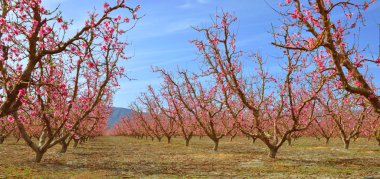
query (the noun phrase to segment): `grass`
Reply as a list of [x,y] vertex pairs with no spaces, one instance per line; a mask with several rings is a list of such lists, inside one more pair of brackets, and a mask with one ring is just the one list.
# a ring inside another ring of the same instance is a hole
[[269,159],[264,145],[259,141],[253,144],[245,138],[236,138],[231,142],[227,138],[221,141],[218,152],[212,151],[213,143],[205,137],[201,140],[197,137],[193,138],[189,147],[185,147],[184,140],[179,137],[173,139],[171,144],[167,144],[164,140],[161,142],[137,139],[129,137],[115,137],[110,136],[97,138],[82,145],[75,149],[69,148],[66,154],[59,154],[60,145],[47,152],[40,164],[32,162],[34,155],[30,149],[22,142],[16,143],[14,139],[7,139],[0,147],[0,178],[8,177],[67,178],[134,178],[138,177],[155,178],[246,178],[256,177],[281,178],[287,177],[296,178],[316,177],[321,178],[380,178],[380,147],[373,141],[367,141],[367,139],[360,139],[352,143],[349,150],[343,149],[343,144],[337,139],[332,140],[329,145],[325,145],[322,141],[318,141],[313,138],[301,138],[294,142],[292,146],[284,146],[280,149],[276,159]]

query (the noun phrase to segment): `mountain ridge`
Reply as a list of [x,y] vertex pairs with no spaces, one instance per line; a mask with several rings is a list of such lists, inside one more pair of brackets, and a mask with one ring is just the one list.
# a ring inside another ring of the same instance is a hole
[[132,110],[127,108],[119,107],[112,107],[112,111],[108,121],[108,127],[111,128],[115,125],[115,123],[119,122],[121,117],[131,116],[132,114]]

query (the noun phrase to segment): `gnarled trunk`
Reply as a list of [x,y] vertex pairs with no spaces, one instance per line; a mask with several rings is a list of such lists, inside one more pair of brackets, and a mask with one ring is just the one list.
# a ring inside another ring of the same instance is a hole
[[232,143],[233,139],[237,136],[235,135],[233,135],[234,136],[231,136],[230,140]]
[[344,144],[344,148],[347,149],[349,149],[350,141],[351,140],[343,140]]
[[330,138],[326,138],[325,143],[326,145],[330,143],[329,142]]
[[287,139],[288,146],[292,146],[292,138],[290,137],[288,138]]
[[68,149],[69,144],[64,141],[62,141],[61,144],[61,148],[60,153],[66,153],[67,151],[67,147]]
[[218,150],[219,140],[220,139],[216,139],[212,141],[214,141],[214,146],[213,150],[216,151]]
[[40,163],[42,159],[42,158],[46,151],[35,151],[36,154],[35,159],[34,161],[38,163]]
[[0,136],[0,144],[3,144],[4,140],[5,140],[5,136]]
[[271,158],[275,158],[278,151],[278,148],[276,147],[271,147],[273,148],[269,148],[269,151],[268,156]]
[[74,139],[74,143],[73,148],[77,148],[79,141],[79,139]]
[[190,139],[189,137],[187,140],[186,138],[186,147],[189,147]]
[[256,137],[252,137],[252,143],[255,143],[257,138]]
[[378,142],[379,147],[380,145],[380,137],[377,137],[376,139]]

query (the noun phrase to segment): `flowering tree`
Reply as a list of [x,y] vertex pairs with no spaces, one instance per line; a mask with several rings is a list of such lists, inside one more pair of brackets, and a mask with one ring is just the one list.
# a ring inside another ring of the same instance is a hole
[[182,135],[184,138],[186,142],[186,146],[189,146],[190,141],[194,134],[194,132],[197,128],[196,120],[194,118],[187,110],[182,110],[184,107],[182,103],[180,102],[179,98],[175,96],[174,89],[175,86],[166,79],[163,84],[163,90],[161,93],[167,103],[167,109],[162,108],[164,115],[165,115],[169,118],[175,121],[179,127]]
[[[284,50],[284,57],[288,60],[283,66],[285,78],[273,78],[269,73],[264,70],[262,57],[258,54],[253,57],[257,66],[255,75],[245,79],[240,59],[242,56],[242,52],[236,50],[236,45],[235,34],[230,31],[231,24],[238,20],[228,13],[224,13],[222,17],[217,15],[214,26],[206,28],[196,28],[196,30],[203,33],[205,38],[204,40],[194,40],[193,42],[197,47],[208,68],[202,73],[211,75],[216,81],[222,91],[226,91],[224,97],[230,96],[232,102],[239,105],[227,105],[234,117],[241,132],[254,138],[257,138],[263,141],[269,149],[269,156],[274,159],[278,150],[286,140],[290,138],[294,133],[304,130],[308,127],[317,116],[314,112],[316,104],[316,96],[320,91],[325,81],[324,77],[313,71],[305,71],[311,64],[305,63],[309,56],[303,55],[300,51],[292,50]],[[244,117],[244,112],[239,116],[240,108],[249,113],[250,118]],[[233,110],[233,106],[239,108]],[[230,95],[225,95],[229,93],[233,93]],[[238,106],[244,106],[244,108]]]
[[[375,139],[378,143],[379,147],[380,145],[380,117],[377,117],[376,120],[373,120],[374,122],[371,126],[373,133],[373,135]],[[370,134],[369,136],[371,136]]]
[[[363,20],[363,12],[376,0],[366,1],[356,1],[346,0],[342,1],[320,0],[312,0],[305,2],[298,0],[287,0],[280,5],[287,8],[286,12],[281,13],[285,18],[279,32],[274,33],[275,38],[274,45],[285,49],[298,50],[306,52],[310,54],[315,54],[314,58],[310,60],[323,72],[339,81],[335,87],[344,89],[348,92],[361,95],[367,99],[375,109],[375,112],[380,113],[380,98],[376,88],[366,74],[364,67],[368,65],[380,64],[380,58],[374,59],[366,59],[363,55],[356,43],[350,43],[349,39],[359,27],[358,23]],[[339,16],[335,14],[344,14],[344,16]]]
[[373,138],[377,141],[379,146],[380,146],[380,116],[375,113],[374,113],[367,115],[367,119],[365,124],[363,124],[361,134],[360,132],[360,137],[367,137],[368,141],[372,139]]
[[143,94],[138,99],[142,105],[144,105],[145,108],[152,119],[154,119],[155,124],[164,135],[167,139],[168,143],[171,143],[171,139],[177,132],[177,127],[175,119],[176,118],[171,115],[169,115],[169,111],[166,110],[164,106],[166,104],[163,104],[164,100],[163,100],[159,97],[151,86],[148,86],[148,93],[150,94],[145,93],[141,93]]
[[322,104],[322,106],[326,115],[326,120],[333,120],[340,134],[341,139],[344,143],[344,148],[348,150],[351,139],[359,137],[359,134],[363,131],[362,126],[365,124],[370,124],[368,121],[370,115],[372,111],[370,106],[366,105],[363,97],[357,95],[345,94],[340,90],[335,92],[331,91],[330,85],[326,85],[326,89],[325,93],[321,93],[317,100]]
[[[40,0],[25,1],[21,0],[2,0],[0,3],[1,7],[0,14],[0,40],[1,38],[0,47],[1,89],[0,118],[17,111],[22,104],[20,96],[24,95],[28,86],[36,84],[31,81],[32,75],[35,71],[37,66],[45,66],[45,64],[55,64],[50,60],[53,58],[59,58],[69,54],[75,54],[82,57],[86,55],[91,54],[80,50],[81,45],[93,45],[85,43],[91,43],[103,37],[108,37],[103,41],[109,41],[111,37],[110,35],[116,32],[126,32],[120,29],[116,29],[110,26],[110,22],[119,24],[122,20],[120,15],[114,19],[109,15],[113,12],[119,9],[126,9],[135,15],[138,8],[131,8],[125,5],[126,2],[118,0],[116,6],[111,6],[107,3],[104,4],[104,12],[101,16],[95,13],[90,14],[90,18],[86,22],[86,24],[70,37],[66,33],[70,24],[63,19],[60,13],[55,10],[51,11],[43,7]],[[107,44],[103,43],[103,48],[107,49]],[[91,40],[91,33],[95,35]],[[130,21],[127,17],[124,21]],[[100,34],[100,32],[104,32],[104,36]]]
[[71,129],[67,131],[63,131],[62,134],[65,134],[70,133],[70,134],[66,139],[61,141],[62,148],[61,149],[61,153],[65,153],[71,141],[75,141],[73,147],[76,148],[78,144],[79,141],[85,141],[89,138],[91,138],[102,135],[106,130],[107,126],[108,120],[111,114],[111,110],[110,99],[105,99],[101,101],[100,101],[98,105],[89,113],[87,117],[83,119],[83,121],[79,123],[78,127],[74,128],[71,128]]
[[[43,84],[45,79],[50,81],[54,80],[53,84],[59,84],[58,87],[54,85],[44,86],[40,86],[28,89],[29,93],[25,94],[22,100],[24,104],[18,112],[14,112],[13,114],[19,130],[27,144],[36,152],[36,161],[39,162],[46,151],[50,148],[57,144],[62,144],[63,148],[62,152],[65,152],[68,144],[71,140],[73,136],[79,136],[75,133],[81,130],[80,128],[85,126],[80,124],[87,122],[90,118],[99,120],[104,119],[99,116],[93,118],[92,114],[103,104],[111,99],[110,79],[109,75],[113,74],[114,70],[107,74],[98,73],[99,76],[95,78],[92,76],[86,79],[86,76],[78,76],[73,82],[82,88],[72,88],[62,84],[61,80],[65,79],[63,70],[58,70],[54,69],[44,73],[50,78],[38,78],[39,82]],[[37,144],[32,141],[28,129],[29,125],[25,125],[32,121],[38,125],[34,129],[33,133],[38,134],[39,140]],[[82,78],[83,83],[75,83]],[[101,77],[104,75],[108,77],[105,78]]]
[[325,138],[325,143],[328,144],[330,140],[336,133],[337,129],[335,124],[333,120],[331,120],[325,116],[322,117],[317,119],[316,119],[308,131],[309,131],[316,137],[321,137]]
[[123,118],[117,123],[115,125],[112,129],[111,134],[114,135],[122,135],[131,136],[135,137],[142,138],[145,136],[143,135],[147,136],[144,129],[138,119],[137,114],[136,112],[133,112],[131,116],[127,116]]
[[214,151],[218,151],[219,141],[220,139],[227,135],[229,135],[233,128],[232,126],[228,126],[228,118],[225,114],[227,112],[223,110],[224,106],[223,102],[216,86],[211,86],[208,90],[200,81],[199,76],[195,74],[190,78],[188,72],[184,71],[179,71],[178,74],[181,80],[180,82],[175,82],[174,77],[164,70],[157,70],[164,78],[166,83],[169,83],[170,88],[172,95],[173,93],[185,108],[195,119],[199,127],[214,143]]
[[112,130],[110,130],[106,132],[110,135],[117,136],[123,136],[121,135],[130,136],[137,136],[136,133],[130,132],[131,131],[129,125],[129,117],[127,116],[123,118],[120,118],[118,122],[117,121],[111,129]]
[[[6,138],[10,136],[14,130],[15,128],[14,122],[13,120],[12,122],[13,118],[8,118],[8,120],[1,120],[0,118],[0,144],[2,144]],[[8,121],[9,120],[11,121]]]
[[142,103],[142,105],[137,102],[141,100],[138,100],[131,105],[132,110],[134,110],[136,114],[136,119],[141,127],[144,129],[144,133],[146,136],[150,136],[153,141],[156,137],[160,143],[161,141],[164,136],[163,130],[161,128],[157,123],[161,121],[157,121],[160,119],[154,119],[150,113],[147,114],[143,112],[142,106],[144,106]]
[[[2,99],[0,110],[0,116],[12,115],[23,138],[26,142],[36,153],[36,161],[39,162],[47,149],[70,138],[81,125],[97,107],[101,101],[111,97],[114,86],[118,86],[117,80],[119,76],[123,74],[123,68],[117,66],[118,59],[126,58],[124,51],[127,43],[120,38],[127,30],[122,28],[121,25],[129,22],[129,18],[115,15],[124,9],[132,14],[133,19],[137,19],[136,12],[140,7],[132,8],[126,5],[124,1],[117,0],[116,4],[112,6],[105,2],[102,15],[95,12],[89,14],[89,18],[82,27],[71,38],[66,33],[70,24],[63,19],[59,13],[45,9],[41,4],[41,0],[25,1],[12,1],[6,0],[1,1],[2,9],[2,15],[0,19],[1,33],[1,61],[0,66],[2,75],[1,88]],[[31,138],[25,124],[29,123],[32,119],[39,122],[39,141],[37,145]]]
[[[160,109],[158,111],[170,121],[165,123],[169,124],[169,126],[165,128],[172,130],[172,135],[179,133],[178,128],[180,128],[181,133],[184,138],[186,142],[186,146],[189,146],[189,143],[194,134],[194,132],[197,128],[196,121],[190,112],[186,110],[181,109],[185,108],[179,99],[176,95],[175,90],[173,83],[164,76],[166,78],[162,84],[159,95],[163,97],[161,98],[158,97],[151,86],[148,87],[150,93],[154,102],[151,106],[155,106]],[[160,71],[160,68],[155,70]],[[171,133],[169,132],[163,132],[166,133]],[[152,111],[151,109],[147,111]],[[165,75],[166,73],[163,71]]]

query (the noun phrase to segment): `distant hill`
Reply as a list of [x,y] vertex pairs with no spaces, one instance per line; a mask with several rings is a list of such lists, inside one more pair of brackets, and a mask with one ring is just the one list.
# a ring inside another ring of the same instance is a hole
[[108,122],[108,127],[113,127],[113,125],[119,121],[121,117],[124,117],[128,115],[128,116],[132,115],[132,110],[130,109],[118,107],[112,107],[112,112]]

